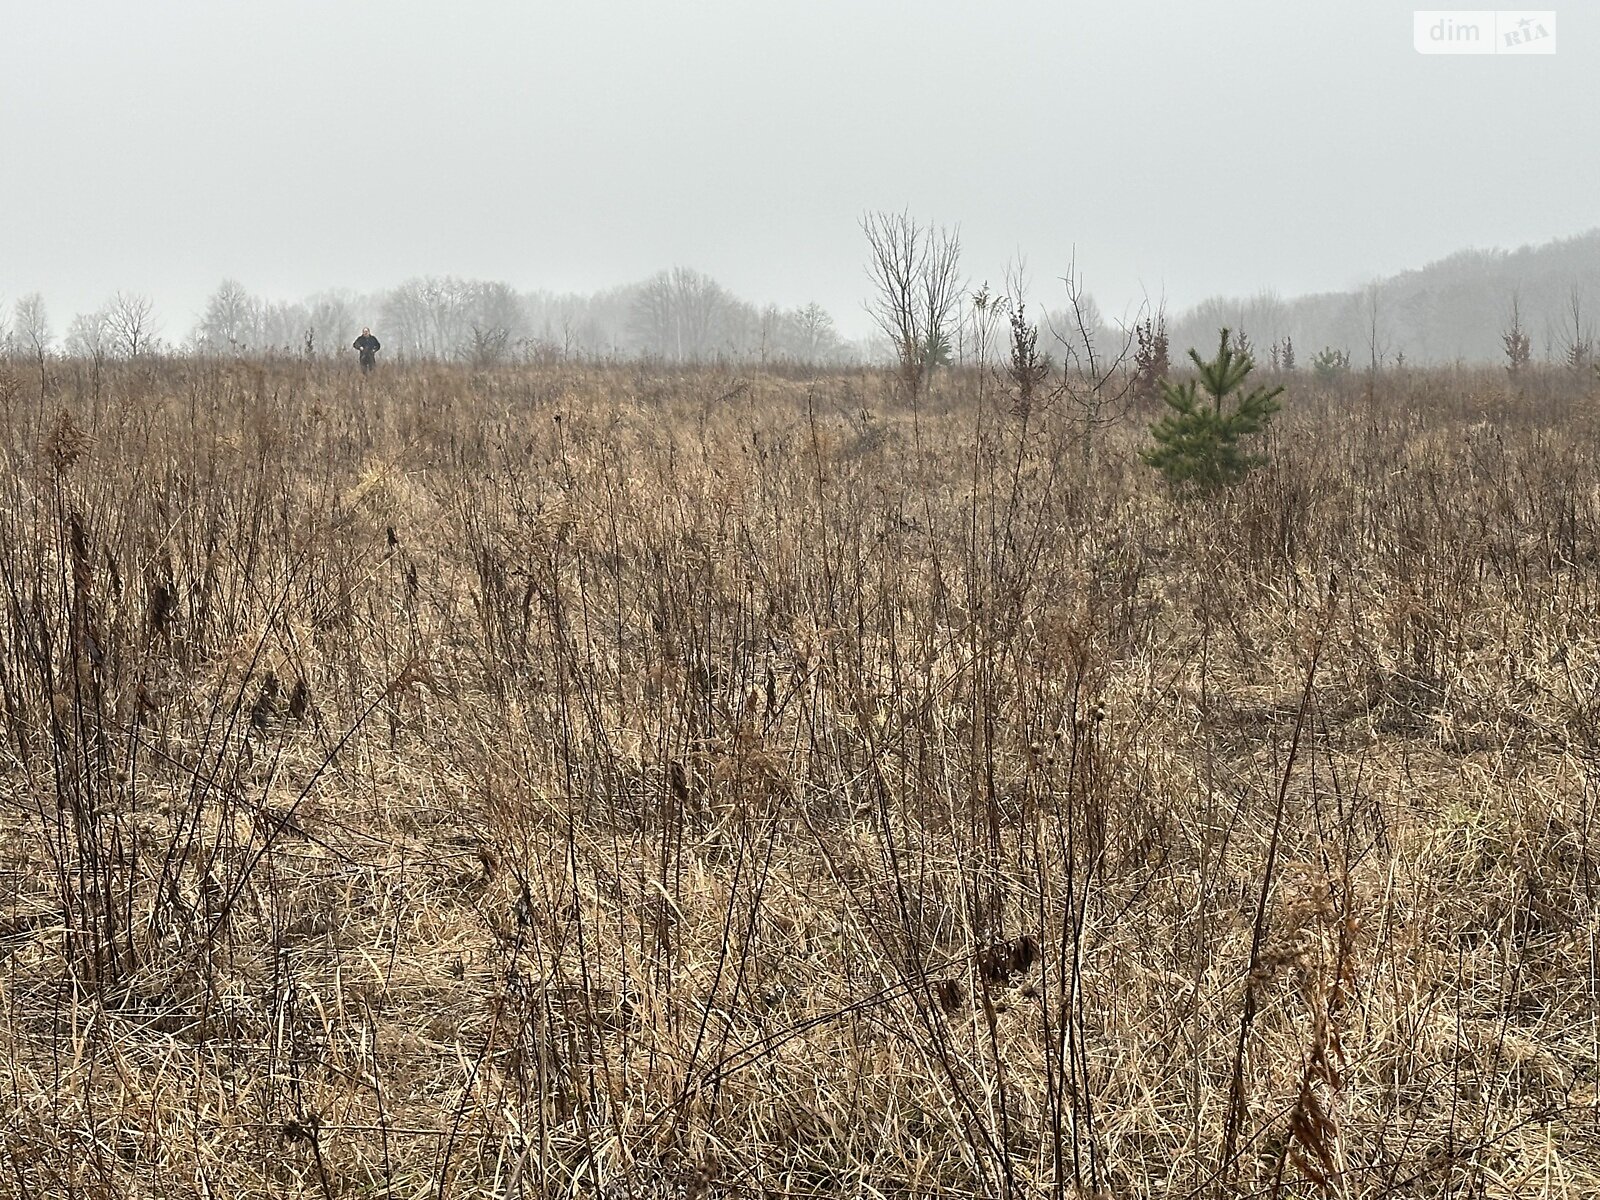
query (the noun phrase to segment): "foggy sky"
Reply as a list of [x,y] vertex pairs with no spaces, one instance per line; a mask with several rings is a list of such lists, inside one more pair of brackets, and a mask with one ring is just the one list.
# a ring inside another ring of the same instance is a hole
[[1418,56],[1411,44],[1411,6],[1383,0],[1168,0],[1017,0],[999,5],[950,0],[573,0],[549,2],[354,0],[3,0],[0,4],[0,302],[42,291],[57,331],[121,287],[153,297],[169,339],[182,338],[223,276],[276,300],[329,288],[378,289],[422,273],[502,279],[523,290],[593,291],[678,264],[696,267],[753,302],[824,303],[848,335],[865,332],[862,211],[883,207],[962,227],[967,273],[998,283],[1020,249],[1041,303],[1054,303],[1073,248],[1089,287],[1110,314],[1145,292],[1180,306],[1212,295],[1340,289],[1471,246],[1512,248],[1600,225],[1600,12],[1592,3],[1560,9],[1556,56]]

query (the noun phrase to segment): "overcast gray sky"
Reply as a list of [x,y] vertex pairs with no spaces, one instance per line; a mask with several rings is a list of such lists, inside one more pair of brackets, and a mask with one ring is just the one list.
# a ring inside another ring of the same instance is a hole
[[0,0],[0,300],[43,291],[57,329],[122,287],[153,297],[169,337],[181,337],[224,275],[277,300],[338,286],[372,290],[424,272],[502,279],[522,289],[595,290],[677,264],[697,267],[753,301],[827,304],[847,333],[865,331],[862,211],[889,207],[962,228],[968,273],[998,282],[1011,255],[1024,251],[1038,299],[1053,302],[1074,246],[1089,287],[1111,313],[1144,290],[1182,306],[1211,294],[1338,289],[1471,246],[1512,248],[1600,225],[1600,4],[1560,8],[1555,56],[1419,56],[1412,47],[1412,6],[1385,0],[1102,0],[793,0],[569,0],[559,3],[488,0]]

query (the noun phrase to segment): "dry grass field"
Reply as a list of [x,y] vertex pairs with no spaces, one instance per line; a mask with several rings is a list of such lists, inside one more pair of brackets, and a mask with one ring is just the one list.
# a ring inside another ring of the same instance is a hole
[[1415,372],[1328,388],[1297,375],[1252,479],[1219,501],[1176,506],[1137,455],[1150,411],[1100,432],[1089,461],[1070,409],[1018,412],[998,381],[951,373],[916,407],[892,399],[887,377],[581,366],[346,369],[179,361],[115,366],[56,363],[48,401],[24,370],[0,385],[0,1195],[26,1200],[174,1197],[1566,1197],[1600,1195],[1600,812],[1600,399],[1557,381],[1511,396],[1503,373]]

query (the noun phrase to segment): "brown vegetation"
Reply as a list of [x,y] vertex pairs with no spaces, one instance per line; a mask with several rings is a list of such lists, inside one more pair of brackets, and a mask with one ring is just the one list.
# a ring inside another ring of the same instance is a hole
[[1292,384],[1261,470],[1215,504],[1175,508],[1137,457],[1142,425],[1101,430],[1087,475],[1073,413],[1018,405],[997,383],[952,370],[914,410],[871,373],[805,379],[626,367],[420,368],[372,377],[322,367],[158,362],[59,369],[59,395],[5,394],[0,548],[0,1193],[10,1196],[1588,1196],[1600,1191],[1596,794],[1600,748],[1600,485],[1593,398],[1505,392],[1505,373],[1408,373],[1370,403],[1331,385]]

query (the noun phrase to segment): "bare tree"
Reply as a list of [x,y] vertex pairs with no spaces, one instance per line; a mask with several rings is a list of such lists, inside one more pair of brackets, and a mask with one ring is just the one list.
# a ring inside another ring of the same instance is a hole
[[311,321],[310,309],[303,302],[268,302],[262,304],[259,311],[258,327],[254,347],[265,353],[292,353],[304,351],[305,335]]
[[927,386],[933,368],[948,362],[950,333],[964,289],[964,283],[960,274],[960,253],[959,230],[929,227],[924,238],[925,250],[920,292],[922,323],[926,335],[922,377],[923,387]]
[[1286,307],[1282,298],[1274,289],[1266,288],[1259,291],[1248,304],[1249,326],[1255,329],[1258,337],[1264,335],[1270,344],[1278,343],[1281,331],[1286,319]]
[[28,353],[34,356],[47,354],[54,337],[50,327],[45,301],[40,293],[34,292],[18,299],[14,307],[14,329],[19,342]]
[[1086,479],[1092,463],[1094,438],[1098,430],[1115,424],[1125,415],[1134,395],[1137,372],[1125,369],[1133,359],[1137,328],[1146,311],[1142,305],[1132,325],[1122,325],[1114,333],[1102,324],[1097,307],[1085,288],[1074,259],[1062,281],[1069,301],[1064,321],[1051,323],[1051,333],[1063,347],[1065,358],[1062,381],[1059,390],[1078,410],[1083,426],[1083,465]]
[[676,335],[671,282],[667,272],[660,272],[641,287],[630,308],[629,321],[630,331],[639,348],[647,354],[668,358],[677,357],[682,350]]
[[817,363],[836,356],[838,347],[838,336],[833,318],[821,305],[813,302],[795,310],[791,315],[795,333],[795,354],[802,362]]
[[46,363],[53,338],[42,294],[34,292],[17,300],[14,310],[14,335],[21,350],[32,358],[38,367],[40,383],[40,399],[44,398],[48,390]]
[[400,354],[421,357],[431,353],[428,304],[420,280],[408,280],[391,290],[382,301],[381,318],[384,327],[384,341],[391,343]]
[[208,300],[206,309],[193,334],[194,347],[204,353],[241,353],[250,348],[261,348],[261,326],[262,306],[237,280],[225,279]]
[[1368,339],[1371,379],[1374,380],[1390,348],[1387,326],[1383,320],[1381,285],[1375,281],[1366,286],[1363,295],[1363,321]]
[[454,278],[429,276],[409,279],[394,288],[384,297],[380,317],[385,328],[384,338],[398,354],[425,359],[438,359],[452,356],[463,339],[464,326],[460,319],[464,287]]
[[461,282],[451,277],[438,278],[427,277],[420,281],[419,295],[427,318],[425,326],[430,355],[442,358],[453,353],[459,342],[463,324],[462,316],[465,305],[465,288]]
[[113,341],[108,313],[103,309],[87,313],[76,314],[69,324],[66,336],[66,350],[69,355],[91,359],[96,362],[103,362],[113,349]]
[[350,338],[350,331],[357,326],[350,300],[341,293],[331,292],[310,298],[307,305],[306,326],[302,334],[302,347],[307,358],[315,359],[319,353],[329,348],[341,349]]
[[711,278],[689,268],[677,267],[670,274],[681,360],[685,355],[692,360],[704,359],[715,353],[720,325],[730,314],[732,298]]
[[152,350],[156,330],[153,305],[149,298],[139,293],[126,293],[118,291],[104,311],[105,320],[110,334],[112,351],[120,356],[135,360]]
[[1574,283],[1569,290],[1566,319],[1563,324],[1559,342],[1561,353],[1567,367],[1576,374],[1586,374],[1589,365],[1595,356],[1595,342],[1593,328],[1584,317],[1582,288]]
[[757,324],[755,332],[757,359],[764,369],[770,359],[784,356],[789,332],[789,316],[774,304],[766,304],[757,315]]
[[91,366],[94,399],[97,411],[99,405],[104,362],[115,346],[107,310],[101,309],[90,313],[75,315],[68,327],[66,339],[66,352],[73,357],[88,360]]
[[[831,315],[815,302],[792,309],[783,309],[770,304],[755,312],[755,325],[743,334],[737,345],[744,353],[755,355],[763,365],[773,360],[799,364],[817,364],[838,359],[840,343]],[[751,306],[735,301],[735,311],[748,310]]]
[[471,329],[470,343],[461,353],[470,364],[479,368],[485,368],[498,364],[505,355],[510,335],[509,329],[502,325],[482,325],[474,323]]
[[868,312],[895,349],[906,390],[914,398],[926,388],[932,368],[948,356],[952,329],[962,294],[959,229],[920,225],[906,213],[879,212],[865,215],[860,223],[869,245],[868,273],[875,295],[868,305]]
[[[390,291],[382,300],[381,317],[385,338],[399,353],[425,359],[461,359],[484,367],[500,360],[509,348],[528,339],[530,328],[528,306],[507,283],[431,276],[407,280]],[[327,344],[336,336],[328,325],[334,312],[348,314],[352,306],[342,301],[332,305],[327,297],[306,317],[314,336]]]
[[[662,271],[645,283],[635,298],[629,323],[636,341],[645,352],[677,362],[703,361],[721,348],[736,349],[732,335],[742,306],[710,277],[688,267],[676,267],[669,271]],[[760,335],[760,320],[758,315],[752,323],[757,340]]]
[[467,285],[462,314],[467,327],[465,357],[479,366],[487,366],[500,361],[512,346],[526,341],[528,334],[527,310],[516,292],[507,283],[475,281]]

